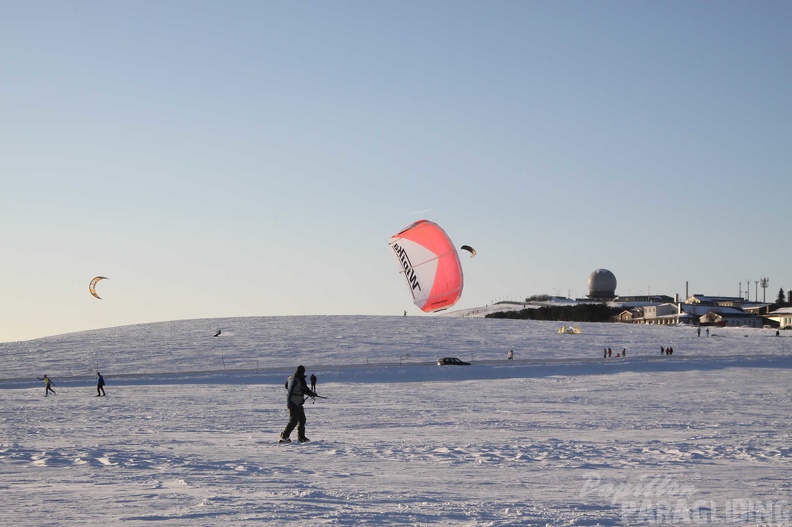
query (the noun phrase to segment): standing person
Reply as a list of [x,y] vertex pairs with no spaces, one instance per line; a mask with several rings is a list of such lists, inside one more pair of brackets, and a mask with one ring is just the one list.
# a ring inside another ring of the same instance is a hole
[[39,380],[43,380],[45,383],[45,397],[49,395],[47,394],[52,391],[53,395],[57,395],[55,391],[51,388],[54,384],[49,377],[45,374],[44,374],[42,378],[36,378]]
[[311,386],[311,391],[317,392],[316,391],[316,387],[317,379],[316,375],[312,374],[310,378]]
[[507,359],[509,360],[513,360],[513,350],[510,350],[507,355]]
[[293,375],[289,377],[286,386],[288,390],[287,401],[287,406],[290,418],[286,427],[280,435],[280,443],[284,443],[291,442],[290,435],[294,428],[298,427],[298,439],[301,443],[309,441],[305,434],[306,417],[304,411],[304,407],[305,397],[316,397],[315,393],[307,387],[304,366],[299,365]]
[[104,391],[105,382],[103,377],[100,372],[97,371],[97,396],[105,396],[105,389]]

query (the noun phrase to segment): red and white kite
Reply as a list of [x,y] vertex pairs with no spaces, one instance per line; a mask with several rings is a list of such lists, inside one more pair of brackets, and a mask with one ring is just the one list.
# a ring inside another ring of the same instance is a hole
[[461,298],[463,287],[463,275],[460,261],[454,245],[443,229],[433,222],[421,219],[390,238],[389,244],[393,250],[416,305],[424,312],[436,312],[452,306]]

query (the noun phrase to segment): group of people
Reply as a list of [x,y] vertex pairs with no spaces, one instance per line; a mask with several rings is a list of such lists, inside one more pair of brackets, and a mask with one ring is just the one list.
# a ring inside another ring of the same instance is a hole
[[[320,397],[316,392],[317,377],[313,373],[310,377],[311,388],[309,388],[306,380],[305,367],[300,365],[286,382],[287,394],[286,402],[289,413],[289,421],[286,427],[280,435],[280,443],[291,442],[290,436],[293,430],[297,428],[299,442],[308,442],[309,440],[306,436],[306,418],[304,410],[304,404],[308,397]],[[45,398],[51,393],[57,395],[53,388],[54,384],[49,375],[45,374],[37,379],[45,382]],[[97,371],[97,396],[105,396],[105,381],[101,373]]]
[[[54,384],[47,374],[45,374],[41,377],[36,379],[44,381],[45,385],[45,398],[49,395],[50,391],[53,395],[57,395],[53,388]],[[101,373],[97,371],[97,396],[105,396],[106,394],[104,389],[105,381]]]
[[[608,348],[604,348],[603,353],[603,358],[609,358],[613,357],[613,353],[611,348],[609,346]],[[617,357],[626,357],[627,353],[625,348],[624,347],[621,353],[617,352],[618,353],[614,356]]]
[[[668,355],[673,355],[673,348],[669,346],[668,347],[660,346],[661,354]],[[610,347],[603,349],[603,358],[609,358],[614,357],[612,350]],[[626,357],[627,355],[626,348],[623,348],[621,352],[616,353],[615,357]]]

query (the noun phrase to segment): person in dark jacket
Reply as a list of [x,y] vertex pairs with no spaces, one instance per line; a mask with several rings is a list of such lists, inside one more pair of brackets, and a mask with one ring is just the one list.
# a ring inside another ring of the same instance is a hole
[[287,397],[287,406],[290,418],[286,427],[280,435],[280,443],[291,442],[290,435],[296,426],[298,430],[298,439],[301,443],[309,441],[305,434],[306,417],[304,411],[304,403],[307,397],[316,397],[316,393],[309,389],[306,382],[305,370],[304,366],[300,365],[292,376],[290,376],[286,384],[288,392]]
[[103,377],[100,372],[97,372],[97,396],[105,396],[105,389],[104,391],[105,382]]
[[312,374],[310,377],[311,389],[312,391],[316,392],[316,387],[317,379],[316,375]]

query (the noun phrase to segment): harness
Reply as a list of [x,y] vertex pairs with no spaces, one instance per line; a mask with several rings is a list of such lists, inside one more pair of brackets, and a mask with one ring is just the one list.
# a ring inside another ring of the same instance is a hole
[[[296,383],[298,383],[302,384],[300,378],[295,375],[292,375],[291,378],[292,380],[291,385],[288,390],[287,401],[291,403],[291,397],[295,396],[294,390]],[[302,403],[304,404],[305,400],[305,397],[303,393],[303,399]]]

